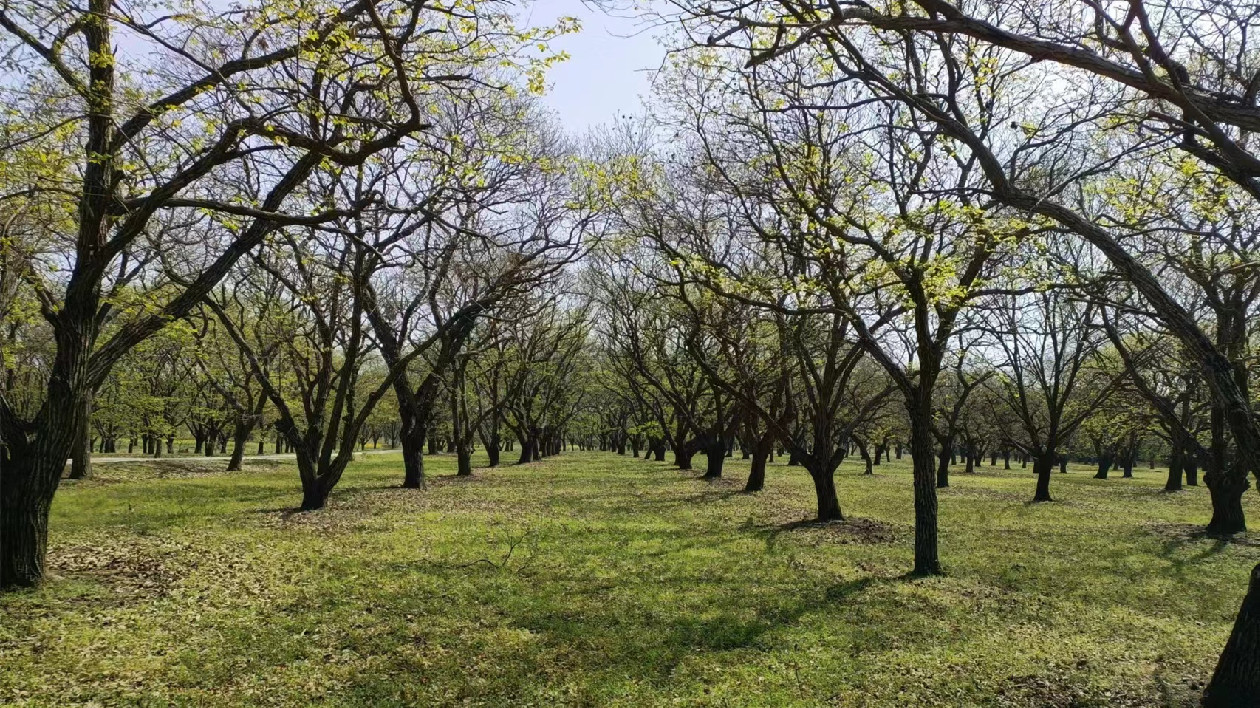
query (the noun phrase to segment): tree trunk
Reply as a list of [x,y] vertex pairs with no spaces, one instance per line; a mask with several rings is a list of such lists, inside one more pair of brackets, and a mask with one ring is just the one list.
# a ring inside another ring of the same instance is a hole
[[1183,469],[1182,456],[1175,448],[1169,459],[1168,475],[1164,489],[1169,492],[1182,490],[1182,475]]
[[303,499],[301,507],[301,511],[312,511],[322,509],[325,505],[330,490],[317,479],[309,482],[303,480]]
[[472,471],[471,452],[467,443],[461,441],[456,445],[457,463],[457,476],[472,476]]
[[1246,531],[1245,515],[1242,506],[1242,497],[1249,485],[1246,477],[1228,476],[1219,470],[1209,469],[1204,480],[1209,489],[1212,506],[1212,516],[1206,531],[1211,535],[1225,536]]
[[424,453],[427,434],[426,426],[412,406],[402,403],[400,395],[399,413],[401,425],[399,434],[404,466],[403,488],[418,489],[425,487]]
[[1255,707],[1260,699],[1260,564],[1252,569],[1248,590],[1243,600],[1230,636],[1220,657],[1213,675],[1203,695],[1201,705],[1205,708],[1234,708]]
[[722,475],[724,461],[726,453],[726,442],[719,436],[715,436],[707,447],[706,458],[707,456],[706,471],[703,477],[705,479],[719,479]]
[[1036,489],[1033,502],[1048,502],[1052,501],[1049,488],[1051,478],[1055,464],[1055,456],[1048,452],[1042,455],[1034,457],[1034,472],[1037,477]]
[[868,446],[861,441],[858,445],[859,453],[864,462],[864,475],[873,475],[873,462],[868,450]]
[[[49,511],[52,493],[45,494],[5,479],[4,495],[0,495],[0,591],[18,587],[36,586],[43,579],[47,544]],[[6,469],[6,476],[17,479],[28,477],[30,473],[16,472]],[[64,456],[60,464],[64,469]]]
[[493,437],[486,443],[486,448],[488,459],[488,467],[497,467],[500,462],[500,456],[499,441],[497,435]]
[[92,449],[90,439],[90,432],[91,398],[86,398],[83,405],[82,420],[79,426],[80,429],[73,438],[71,454],[71,471],[69,475],[71,479],[85,479],[91,475],[91,461]]
[[951,457],[949,446],[942,446],[938,456],[938,460],[936,472],[936,484],[937,488],[945,488],[949,487],[949,472]]
[[751,456],[751,461],[750,472],[744,490],[746,492],[752,492],[761,491],[764,487],[765,476],[767,461],[770,451],[770,445],[761,446],[759,445],[754,447]]
[[676,467],[681,470],[690,470],[692,467],[692,452],[687,449],[687,445],[684,443],[675,446],[674,453]]
[[1184,460],[1184,472],[1187,486],[1198,486],[1198,461],[1197,457],[1191,454],[1186,454]]
[[817,506],[817,513],[816,520],[820,522],[843,521],[843,516],[838,501],[834,478],[834,470],[827,471],[820,468],[809,470],[815,487]]
[[1104,480],[1108,479],[1108,475],[1111,465],[1110,456],[1100,456],[1098,460],[1096,473],[1092,478]]
[[917,401],[908,407],[911,420],[911,432],[910,451],[913,465],[915,513],[914,575],[939,575],[943,573],[939,558],[938,539],[938,504],[936,492],[936,472],[933,453],[935,447],[931,427],[932,414],[929,396],[926,401]]
[[254,426],[254,420],[252,417],[247,420],[238,421],[234,428],[233,437],[233,445],[230,459],[227,467],[227,471],[241,471],[246,444]]

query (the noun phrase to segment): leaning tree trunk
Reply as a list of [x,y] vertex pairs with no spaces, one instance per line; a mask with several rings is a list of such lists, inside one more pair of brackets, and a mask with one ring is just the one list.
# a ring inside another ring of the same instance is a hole
[[1182,490],[1182,480],[1183,466],[1181,453],[1174,448],[1169,460],[1168,474],[1166,483],[1164,489],[1169,492]]
[[485,446],[488,458],[488,467],[497,467],[500,462],[500,452],[498,435],[495,435],[485,442]]
[[752,451],[751,455],[750,472],[744,490],[746,492],[754,492],[761,491],[764,487],[767,460],[770,452],[770,444],[763,445],[757,444]]
[[1049,489],[1050,482],[1055,465],[1055,456],[1051,451],[1034,458],[1034,472],[1037,478],[1036,489],[1033,502],[1048,502],[1053,501]]
[[237,421],[233,433],[233,443],[231,455],[226,471],[240,471],[242,468],[245,447],[254,426],[254,420],[251,416],[249,419]]
[[1251,571],[1249,587],[1238,613],[1233,629],[1202,699],[1203,708],[1234,708],[1255,707],[1260,700],[1260,564]]

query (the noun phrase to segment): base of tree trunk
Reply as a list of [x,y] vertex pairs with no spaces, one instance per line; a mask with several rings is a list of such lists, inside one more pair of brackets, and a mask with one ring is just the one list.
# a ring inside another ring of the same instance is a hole
[[1207,479],[1212,506],[1212,516],[1207,528],[1207,533],[1216,536],[1229,536],[1246,531],[1245,515],[1242,505],[1242,497],[1248,487],[1246,477],[1240,481],[1215,473],[1211,479]]
[[1248,591],[1244,598],[1229,638],[1203,696],[1201,705],[1205,708],[1240,708],[1257,706],[1260,702],[1260,564],[1251,571]]
[[761,491],[764,487],[767,458],[767,454],[763,453],[753,452],[750,472],[744,490],[746,492],[754,492]]
[[48,515],[50,504],[38,500],[20,499],[10,490],[5,490],[6,499],[0,500],[0,591],[23,587],[32,587],[38,585],[44,577],[48,532]]

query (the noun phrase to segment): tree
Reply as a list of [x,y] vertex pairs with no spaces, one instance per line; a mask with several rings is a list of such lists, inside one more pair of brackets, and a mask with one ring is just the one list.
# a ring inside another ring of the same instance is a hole
[[[425,129],[428,119],[419,97],[470,83],[470,75],[451,66],[513,62],[520,43],[544,42],[558,30],[514,31],[509,15],[486,13],[479,22],[435,4],[361,0],[344,3],[303,2],[299,10],[269,3],[212,14],[148,6],[140,17],[107,0],[91,0],[83,5],[21,1],[0,10],[0,34],[15,74],[4,90],[14,98],[4,120],[9,143],[56,154],[48,163],[64,169],[21,174],[5,169],[32,198],[51,199],[74,235],[62,238],[69,269],[50,273],[29,262],[28,277],[56,347],[42,387],[42,403],[28,415],[5,394],[0,400],[0,468],[0,588],[36,584],[43,575],[48,509],[91,394],[128,350],[192,311],[239,260],[282,226],[319,224],[362,208],[365,204],[293,204],[291,198],[322,162],[351,167]],[[143,253],[168,255],[170,291],[155,296],[138,312],[119,312],[109,296],[146,271],[135,266],[151,260]],[[212,214],[221,227],[194,241],[178,241],[188,223],[204,222]],[[24,95],[55,97],[60,110],[19,98]],[[122,28],[130,38],[124,46],[115,43],[114,30]],[[102,341],[102,326],[117,317],[117,327]]]

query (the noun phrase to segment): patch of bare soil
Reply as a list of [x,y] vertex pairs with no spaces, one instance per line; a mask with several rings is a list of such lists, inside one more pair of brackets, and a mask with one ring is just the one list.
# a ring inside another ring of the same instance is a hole
[[1146,524],[1147,529],[1155,535],[1166,540],[1181,543],[1195,543],[1199,542],[1226,543],[1233,545],[1249,547],[1260,547],[1260,535],[1248,532],[1241,533],[1228,536],[1220,536],[1208,534],[1204,526],[1195,524],[1160,522],[1153,522]]
[[803,535],[819,542],[826,542],[842,544],[887,544],[894,543],[909,536],[912,530],[903,525],[887,523],[872,519],[851,517],[845,520],[822,523],[810,519],[778,525],[776,531]]

